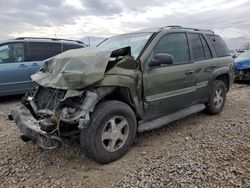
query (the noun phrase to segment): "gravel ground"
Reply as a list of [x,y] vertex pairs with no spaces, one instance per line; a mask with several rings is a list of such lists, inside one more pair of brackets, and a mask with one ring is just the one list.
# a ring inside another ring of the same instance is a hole
[[138,135],[136,144],[130,150],[128,154],[121,159],[113,163],[106,165],[100,165],[87,158],[83,152],[79,149],[79,144],[78,139],[66,140],[63,148],[52,151],[45,151],[39,148],[31,142],[25,143],[18,138],[20,134],[14,123],[7,120],[7,116],[11,108],[16,104],[20,97],[4,98],[0,99],[0,187],[250,187],[250,84],[235,84],[229,93],[224,111],[220,115],[212,116],[202,113],[177,121],[159,130],[145,133]]

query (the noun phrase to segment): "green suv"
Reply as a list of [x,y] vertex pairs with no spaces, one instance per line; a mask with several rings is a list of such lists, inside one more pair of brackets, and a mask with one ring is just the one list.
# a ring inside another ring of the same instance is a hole
[[21,139],[25,141],[32,140],[45,149],[55,149],[63,144],[63,138],[78,134],[80,141],[80,145],[89,157],[100,163],[108,163],[116,160],[123,156],[132,145],[137,133],[158,128],[173,121],[204,110],[211,114],[217,114],[221,112],[224,106],[227,92],[233,83],[234,75],[233,61],[222,38],[209,30],[202,30],[177,26],[168,26],[161,28],[151,29],[115,36],[105,40],[96,47],[72,50],[65,52],[45,61],[42,70],[32,76],[32,80],[37,83],[36,92],[31,96],[26,95],[18,105],[11,111],[10,120],[14,119],[22,134]]

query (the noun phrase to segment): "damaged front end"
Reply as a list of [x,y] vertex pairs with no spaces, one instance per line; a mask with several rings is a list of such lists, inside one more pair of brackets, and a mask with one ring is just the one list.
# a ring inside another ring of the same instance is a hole
[[22,138],[26,141],[31,139],[44,149],[54,149],[60,147],[62,144],[62,137],[65,137],[77,134],[89,124],[90,120],[90,115],[93,111],[97,103],[104,97],[114,91],[115,87],[114,85],[104,84],[100,84],[104,79],[105,72],[111,69],[124,57],[130,55],[130,47],[123,48],[113,51],[100,51],[99,48],[68,51],[44,62],[43,70],[32,76],[32,80],[36,82],[38,85],[35,92],[32,96],[25,96],[22,100],[11,112],[10,119],[14,120],[23,135]]
[[248,69],[240,70],[236,70],[235,72],[236,76],[235,79],[238,80],[250,80],[250,68]]
[[238,80],[250,80],[250,51],[245,51],[247,52],[244,52],[235,59],[235,79]]
[[20,103],[11,111],[11,115],[23,135],[22,137],[26,140],[32,140],[44,149],[54,149],[60,147],[62,144],[62,137],[74,135],[79,133],[80,129],[82,129],[90,122],[90,114],[99,100],[113,91],[114,88],[110,87],[100,87],[96,89],[85,91],[62,90],[58,89],[46,88],[39,86],[33,96],[28,96],[23,98],[21,103]]

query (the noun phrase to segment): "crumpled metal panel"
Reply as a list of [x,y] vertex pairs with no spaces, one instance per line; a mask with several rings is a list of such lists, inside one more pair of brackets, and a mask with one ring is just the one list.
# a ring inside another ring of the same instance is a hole
[[249,69],[250,67],[250,58],[249,60],[237,61],[235,63],[236,70]]
[[112,51],[104,51],[97,47],[91,48],[82,48],[74,50],[70,50],[49,59],[44,62],[43,70],[31,76],[32,80],[45,87],[49,87],[68,90],[69,89],[80,89],[84,88],[101,80],[104,76],[105,71],[111,55]]

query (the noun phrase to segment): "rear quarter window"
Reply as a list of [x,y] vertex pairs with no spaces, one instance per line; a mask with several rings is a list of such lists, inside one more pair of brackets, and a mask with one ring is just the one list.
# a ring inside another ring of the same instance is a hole
[[214,49],[216,53],[217,57],[221,57],[230,56],[229,50],[228,49],[225,43],[221,37],[216,35],[208,35],[208,37],[211,42]]
[[73,44],[63,43],[63,51],[65,51],[73,49],[83,48],[83,46],[81,45]]

